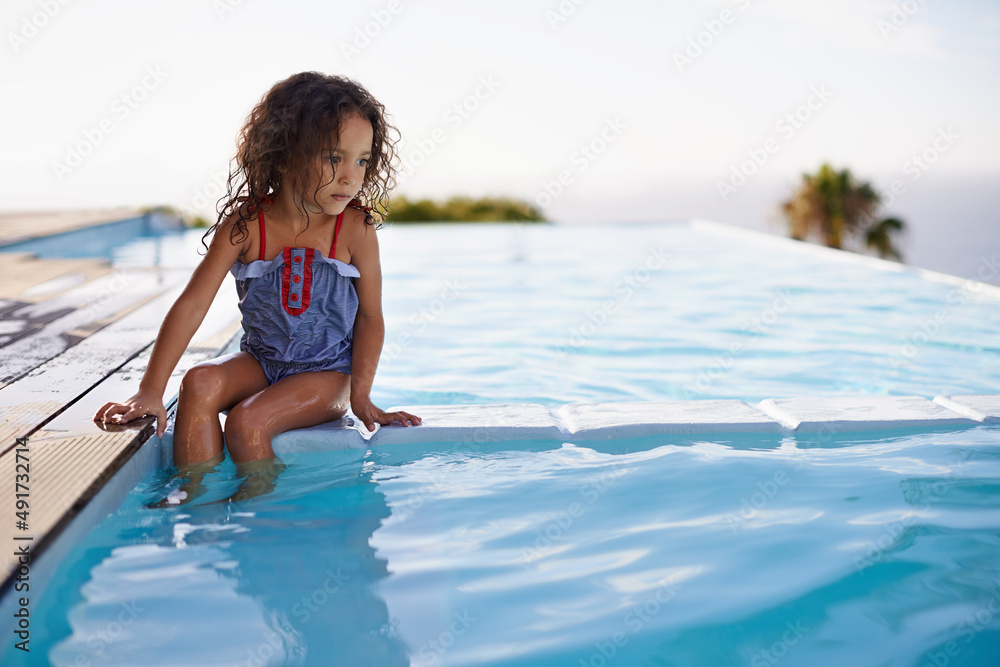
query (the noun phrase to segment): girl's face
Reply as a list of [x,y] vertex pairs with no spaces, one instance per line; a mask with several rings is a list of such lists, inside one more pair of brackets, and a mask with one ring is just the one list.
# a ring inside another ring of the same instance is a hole
[[370,122],[355,113],[347,118],[341,124],[338,144],[330,154],[320,154],[319,159],[320,188],[315,194],[314,204],[327,215],[339,215],[362,187],[367,167],[372,155],[373,131]]

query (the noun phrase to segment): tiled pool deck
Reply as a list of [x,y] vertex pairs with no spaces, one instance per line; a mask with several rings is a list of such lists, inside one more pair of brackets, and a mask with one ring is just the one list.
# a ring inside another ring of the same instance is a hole
[[[168,270],[131,270],[125,288],[119,275],[101,271],[35,300],[8,294],[0,299],[0,500],[11,511],[0,526],[3,545],[29,544],[34,559],[48,549],[48,570],[82,528],[113,510],[135,483],[157,467],[170,465],[170,429],[164,439],[156,438],[150,417],[122,427],[99,427],[91,417],[106,401],[133,393],[144,369],[162,318],[185,284],[188,272]],[[273,441],[276,453],[440,441],[471,443],[532,439],[609,439],[664,434],[758,433],[826,435],[905,428],[962,428],[1000,421],[1000,395],[950,395],[929,400],[919,396],[777,397],[751,404],[738,400],[711,400],[566,404],[557,408],[533,404],[396,406],[420,414],[424,423],[418,427],[385,426],[370,434],[349,418],[284,434]],[[181,376],[192,365],[220,354],[240,332],[233,281],[225,281],[206,319],[171,378],[166,395],[175,397]],[[961,279],[777,238],[774,242],[789,243],[842,260],[875,263],[887,270],[910,270],[945,283]],[[5,598],[18,564],[13,548],[5,548],[0,570]],[[709,232],[757,234],[701,220],[690,223]],[[19,497],[27,500],[24,525],[14,511]]]

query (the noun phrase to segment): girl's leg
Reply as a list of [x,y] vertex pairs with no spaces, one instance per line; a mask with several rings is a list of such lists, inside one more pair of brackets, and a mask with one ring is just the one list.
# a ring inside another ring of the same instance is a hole
[[196,464],[216,464],[223,460],[223,434],[219,417],[220,412],[230,409],[244,399],[255,394],[268,387],[268,381],[256,359],[247,352],[239,352],[197,364],[187,371],[182,380],[179,393],[173,445],[174,461],[179,470],[191,468]]
[[284,464],[274,457],[271,440],[275,436],[290,429],[307,427],[342,417],[349,407],[350,375],[333,371],[302,372],[285,378],[244,400],[230,410],[226,421],[225,434],[226,445],[241,477],[245,477],[243,483],[227,501],[240,501],[268,493],[274,488],[276,479],[284,469]]
[[239,487],[230,497],[215,501],[219,503],[228,502],[240,502],[251,498],[269,493],[274,489],[277,477],[286,469],[286,465],[276,457],[272,459],[261,459],[236,464],[237,476],[244,479]]
[[180,478],[181,482],[176,490],[158,501],[146,504],[147,508],[160,508],[174,506],[189,503],[206,493],[207,489],[202,482],[204,476],[213,472],[215,467],[224,460],[224,456],[221,455],[207,461],[178,466],[178,472],[174,477],[175,481]]
[[225,424],[225,442],[233,461],[238,464],[274,458],[271,441],[274,436],[291,429],[308,427],[343,417],[350,405],[350,375],[334,371],[314,371],[294,374],[260,390],[231,408]]

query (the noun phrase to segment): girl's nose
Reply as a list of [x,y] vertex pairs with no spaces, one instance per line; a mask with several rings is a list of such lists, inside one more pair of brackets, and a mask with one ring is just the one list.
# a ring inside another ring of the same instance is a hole
[[345,184],[352,184],[358,182],[363,175],[364,168],[358,165],[351,164],[348,168],[343,169],[340,171],[341,181]]

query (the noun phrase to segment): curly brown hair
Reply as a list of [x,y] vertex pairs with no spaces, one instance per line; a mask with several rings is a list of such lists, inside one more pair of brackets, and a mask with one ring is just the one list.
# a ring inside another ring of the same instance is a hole
[[300,193],[296,206],[305,216],[304,194],[311,185],[315,193],[325,184],[317,182],[313,167],[317,155],[334,149],[339,140],[339,129],[346,118],[356,114],[369,121],[373,130],[372,152],[357,199],[351,204],[366,211],[365,223],[380,228],[389,204],[389,193],[395,186],[399,131],[387,121],[384,107],[363,86],[348,78],[309,71],[296,74],[274,85],[252,110],[238,136],[237,149],[227,181],[227,192],[217,203],[218,221],[203,235],[202,244],[230,215],[238,215],[230,235],[232,243],[242,243],[247,237],[247,222],[255,217],[266,199],[284,185],[292,187],[294,192]]

